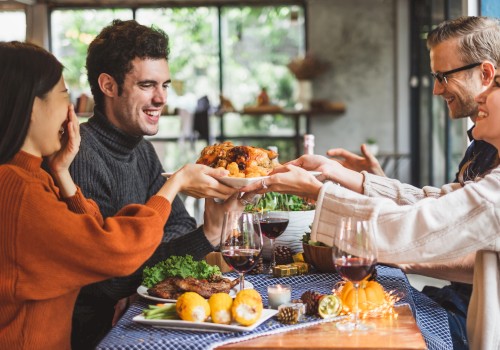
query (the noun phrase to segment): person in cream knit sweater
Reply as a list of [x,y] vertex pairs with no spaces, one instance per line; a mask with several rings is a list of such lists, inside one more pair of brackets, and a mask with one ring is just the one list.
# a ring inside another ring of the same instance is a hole
[[[86,199],[70,177],[68,168],[78,151],[80,140],[78,121],[69,100],[69,95],[62,76],[62,65],[53,55],[36,45],[17,42],[1,42],[0,47],[0,86],[6,87],[0,96],[0,349],[70,349],[71,317],[75,300],[82,286],[114,276],[131,274],[154,252],[162,238],[164,225],[169,215],[174,197],[180,191],[198,197],[229,198],[235,190],[219,183],[215,177],[222,176],[227,172],[193,164],[183,167],[143,205],[131,204],[124,207],[114,216],[104,220],[95,202]],[[47,158],[53,177],[41,168],[43,157]]]
[[[313,155],[302,157],[279,169],[263,183],[255,183],[239,190],[246,192],[256,192],[275,191],[295,194],[317,199],[317,208],[310,239],[329,244],[332,240],[332,228],[344,217],[375,220],[377,229],[378,261],[389,263],[443,263],[462,259],[469,254],[476,252],[473,276],[473,290],[467,316],[467,332],[471,349],[500,349],[500,226],[500,165],[481,177],[464,184],[451,184],[438,188],[427,187],[420,190],[395,180],[363,172],[359,173],[344,167],[337,162],[321,156]],[[496,74],[489,88],[475,98],[480,108],[473,133],[474,139],[487,141],[498,150],[500,146],[500,75]],[[307,173],[304,169],[323,172],[318,178]]]

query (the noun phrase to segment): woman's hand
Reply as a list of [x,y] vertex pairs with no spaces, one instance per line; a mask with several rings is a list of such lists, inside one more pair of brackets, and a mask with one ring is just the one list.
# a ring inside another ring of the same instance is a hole
[[321,175],[318,176],[318,180],[322,182],[328,180],[339,183],[341,185],[351,190],[362,194],[363,190],[364,176],[360,173],[342,166],[338,161],[326,158],[327,157],[316,155],[304,155],[297,159],[288,163],[310,170],[320,171]]
[[70,174],[69,167],[79,150],[81,140],[79,124],[77,117],[74,111],[74,106],[70,105],[68,108],[68,114],[67,121],[61,141],[61,149],[47,158],[49,168],[54,179],[60,190],[60,193],[63,198],[67,198],[73,196],[76,192],[77,188]]
[[256,193],[275,192],[287,193],[310,198],[316,199],[323,183],[314,176],[302,168],[290,163],[278,168],[272,173],[270,177],[252,183],[240,189],[241,192],[252,192]]
[[70,105],[68,108],[68,115],[61,141],[62,146],[60,150],[48,157],[48,164],[53,174],[61,173],[68,170],[70,165],[76,156],[79,150],[81,140],[79,123],[76,115],[74,111],[74,106]]
[[215,198],[226,199],[238,191],[238,190],[220,183],[216,178],[228,175],[229,171],[220,169],[214,169],[204,165],[198,164],[187,164],[173,174],[166,182],[157,194],[167,197],[171,202],[179,191],[196,198]]

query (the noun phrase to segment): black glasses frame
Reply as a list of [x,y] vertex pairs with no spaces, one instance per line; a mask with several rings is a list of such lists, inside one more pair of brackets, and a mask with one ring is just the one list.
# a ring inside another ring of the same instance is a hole
[[438,72],[436,73],[432,72],[430,73],[434,79],[439,81],[439,83],[443,84],[443,80],[446,84],[448,84],[447,77],[448,76],[454,73],[471,69],[476,67],[482,64],[482,62],[478,62],[476,63],[470,64],[465,66],[454,69],[444,72]]

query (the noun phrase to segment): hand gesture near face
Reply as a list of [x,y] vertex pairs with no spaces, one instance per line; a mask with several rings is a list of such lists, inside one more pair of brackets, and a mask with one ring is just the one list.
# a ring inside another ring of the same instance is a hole
[[48,157],[48,164],[53,174],[57,174],[68,170],[70,165],[78,153],[81,140],[79,123],[76,115],[74,111],[74,106],[70,105],[68,108],[68,115],[61,141],[62,146],[60,150]]

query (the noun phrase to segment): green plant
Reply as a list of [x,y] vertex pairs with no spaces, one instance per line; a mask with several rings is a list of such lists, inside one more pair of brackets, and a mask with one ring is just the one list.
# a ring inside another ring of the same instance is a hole
[[294,195],[277,193],[275,192],[268,192],[263,195],[255,205],[251,204],[246,206],[245,211],[261,211],[266,210],[289,211],[302,211],[311,210],[315,209],[315,205],[306,201],[304,198]]

